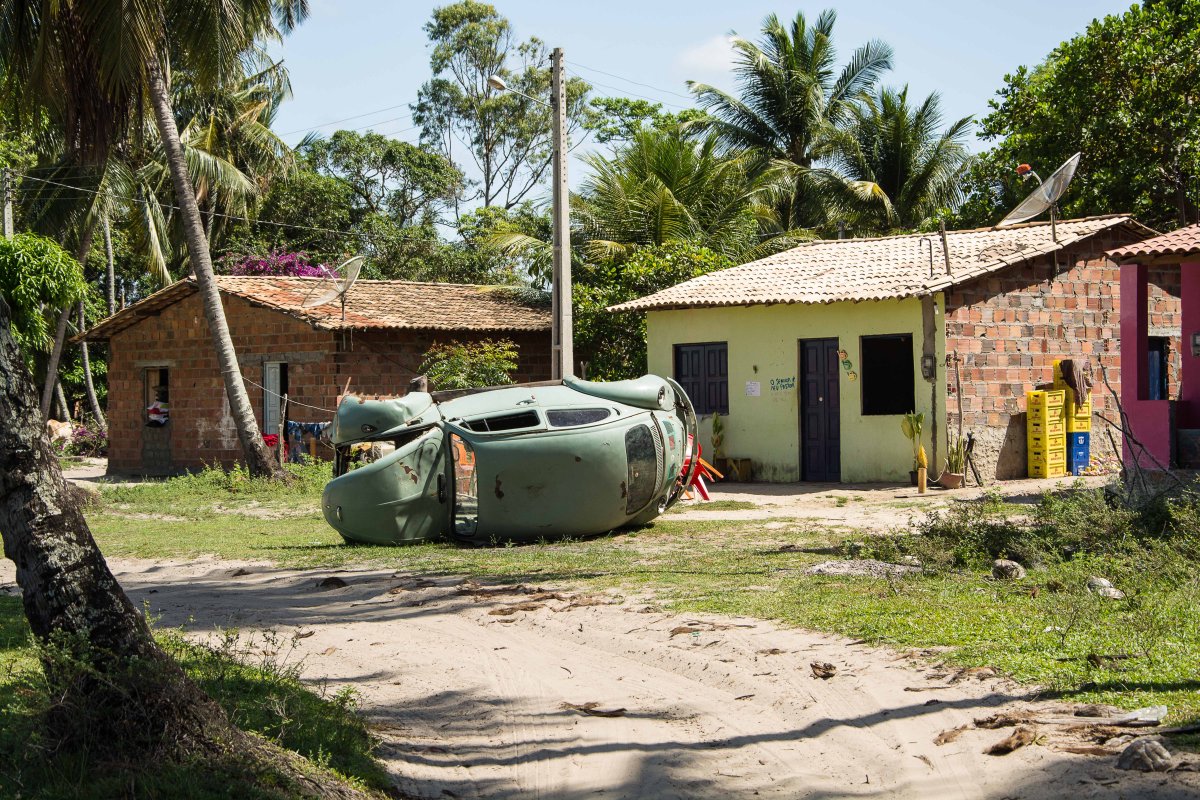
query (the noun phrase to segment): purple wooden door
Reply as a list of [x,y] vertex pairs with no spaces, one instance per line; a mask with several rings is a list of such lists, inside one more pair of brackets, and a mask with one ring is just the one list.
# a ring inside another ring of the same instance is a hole
[[801,479],[807,481],[832,482],[840,481],[840,423],[838,338],[800,340],[800,427]]

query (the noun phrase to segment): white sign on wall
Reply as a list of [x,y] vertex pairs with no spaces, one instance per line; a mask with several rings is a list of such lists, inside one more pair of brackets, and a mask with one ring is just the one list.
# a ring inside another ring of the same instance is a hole
[[756,397],[761,396],[761,381],[747,381],[745,384],[745,395],[749,397]]

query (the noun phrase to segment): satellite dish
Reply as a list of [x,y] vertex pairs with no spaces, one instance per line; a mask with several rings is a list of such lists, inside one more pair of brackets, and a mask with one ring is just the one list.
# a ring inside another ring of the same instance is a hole
[[[1081,157],[1081,153],[1076,153],[1057,169],[1004,218],[996,224],[997,228],[1018,224],[1034,218],[1048,210],[1052,211],[1052,226],[1056,216],[1056,203],[1065,193],[1075,173]],[[1036,174],[1026,165],[1021,165],[1017,172],[1025,179]]]
[[333,283],[333,287],[319,294],[314,294],[315,288],[302,303],[302,308],[314,308],[325,304],[335,299],[341,299],[344,315],[346,296],[359,275],[364,260],[363,256],[354,256],[331,271],[323,267],[321,269],[329,280]]

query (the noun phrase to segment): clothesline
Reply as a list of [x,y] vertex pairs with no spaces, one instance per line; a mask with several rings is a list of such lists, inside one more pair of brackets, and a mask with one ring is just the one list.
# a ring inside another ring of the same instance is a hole
[[[312,405],[297,401],[288,396],[288,403],[323,412],[332,415],[336,415],[336,411]],[[281,399],[285,396],[275,392],[248,378],[243,375],[243,380],[248,383],[260,389],[266,393]]]

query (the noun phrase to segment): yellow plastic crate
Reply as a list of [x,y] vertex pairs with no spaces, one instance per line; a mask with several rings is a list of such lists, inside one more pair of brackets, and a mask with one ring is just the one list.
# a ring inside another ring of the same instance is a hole
[[1056,389],[1061,389],[1066,388],[1065,382],[1063,380],[1061,370],[1061,360],[1055,360],[1052,362],[1053,376],[1053,384]]
[[1040,478],[1044,478],[1065,477],[1066,473],[1065,464],[1047,465],[1040,465],[1030,464],[1028,469],[1029,477]]
[[1065,447],[1060,450],[1052,450],[1029,447],[1027,453],[1028,465],[1041,464],[1065,464],[1066,460],[1066,452]]
[[1040,437],[1049,436],[1063,436],[1067,431],[1066,423],[1064,419],[1060,418],[1048,421],[1033,419],[1028,419],[1027,430],[1027,436],[1030,437],[1036,436]]
[[1066,402],[1066,390],[1059,389],[1057,390],[1037,390],[1027,392],[1027,407],[1031,414],[1035,409],[1048,408],[1060,408],[1064,406]]
[[1027,445],[1030,452],[1039,452],[1056,453],[1061,452],[1065,454],[1066,450],[1066,438],[1065,434],[1061,434],[1053,436],[1045,435],[1039,435],[1031,433],[1027,436]]
[[1066,418],[1066,427],[1068,433],[1085,432],[1090,432],[1092,429],[1092,420],[1091,416],[1074,416]]

